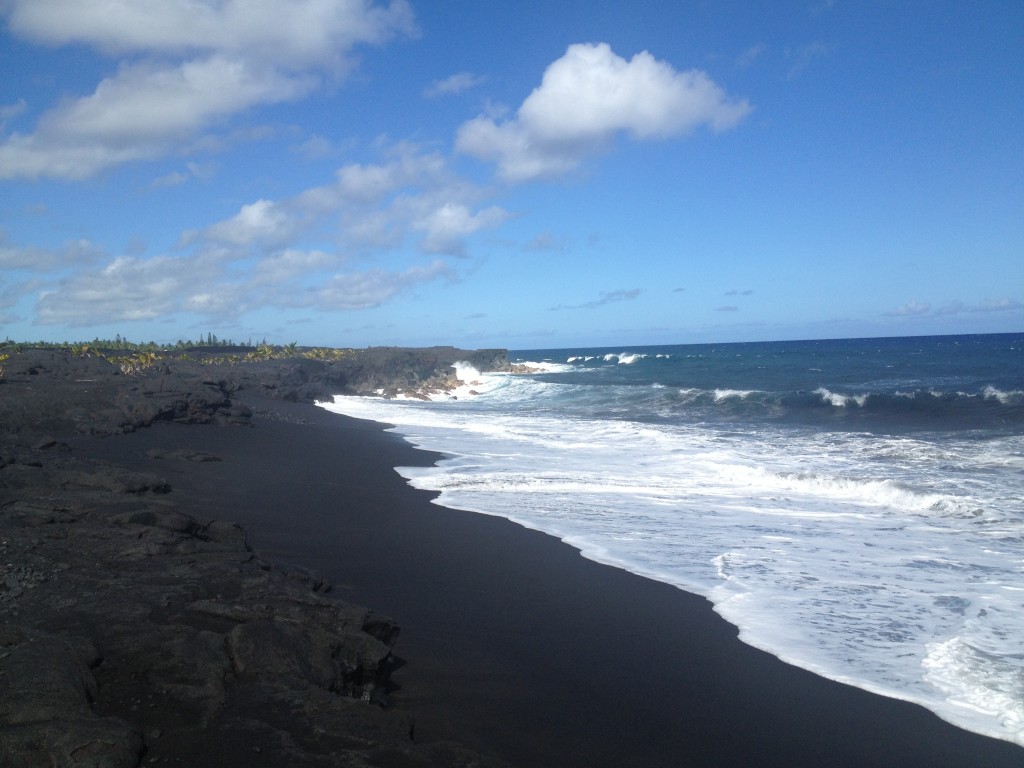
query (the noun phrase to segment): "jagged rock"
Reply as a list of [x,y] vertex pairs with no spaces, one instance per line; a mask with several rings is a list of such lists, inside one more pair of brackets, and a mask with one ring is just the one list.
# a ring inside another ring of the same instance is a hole
[[[92,703],[97,693],[97,684],[88,664],[75,648],[91,648],[89,642],[81,639],[74,643],[57,635],[11,625],[0,627],[0,764],[14,766],[109,766],[115,768],[136,766],[143,751],[143,742],[140,734],[121,719],[97,717],[92,710]],[[94,663],[98,655],[92,648],[85,657]]]
[[[414,744],[409,716],[385,709],[392,671],[400,664],[391,651],[400,630],[392,620],[327,596],[331,588],[315,572],[276,566],[249,550],[244,529],[230,521],[198,519],[177,510],[172,487],[158,475],[130,471],[89,457],[88,445],[164,421],[202,425],[194,429],[231,429],[249,422],[251,411],[231,399],[240,391],[304,402],[383,385],[397,388],[453,380],[452,363],[463,359],[484,370],[489,363],[461,350],[442,348],[427,351],[365,350],[338,361],[282,360],[212,368],[190,360],[170,360],[132,376],[99,357],[73,357],[61,350],[32,350],[9,358],[0,406],[0,766],[81,766],[119,768],[149,762],[237,768],[256,756],[263,765],[325,766],[494,766],[498,763],[458,749]],[[183,446],[154,454],[154,461],[204,462],[218,458]],[[183,468],[163,464],[169,475]]]

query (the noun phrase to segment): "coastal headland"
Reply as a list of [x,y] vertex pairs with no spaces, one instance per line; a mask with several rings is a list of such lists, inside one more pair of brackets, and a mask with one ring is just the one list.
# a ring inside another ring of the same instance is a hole
[[434,461],[374,424],[336,416],[312,405],[338,394],[418,396],[455,387],[454,362],[468,362],[480,371],[511,369],[505,351],[451,349],[283,350],[262,346],[126,354],[106,349],[5,348],[0,381],[0,765],[35,766],[425,766],[1021,766],[1021,748],[956,729],[919,707],[822,679],[744,644],[704,599],[585,559],[558,540],[495,518],[439,507],[404,483],[392,468]]

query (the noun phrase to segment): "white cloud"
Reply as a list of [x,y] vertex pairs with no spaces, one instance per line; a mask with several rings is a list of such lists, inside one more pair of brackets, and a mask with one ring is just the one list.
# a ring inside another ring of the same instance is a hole
[[428,98],[436,98],[442,96],[457,94],[473,88],[485,82],[486,78],[469,72],[460,72],[442,80],[436,80],[424,90],[424,96]]
[[644,51],[625,61],[604,44],[571,44],[564,56],[547,67],[541,83],[520,106],[514,118],[501,122],[483,114],[459,127],[456,144],[458,151],[497,163],[500,176],[513,183],[563,174],[577,167],[589,155],[599,150],[620,132],[639,140],[662,139],[679,135],[704,124],[717,132],[733,127],[752,110],[748,102],[732,100],[701,70],[678,71]]
[[910,301],[906,304],[891,311],[885,314],[889,316],[906,316],[925,315],[931,313],[931,305],[926,302],[920,302],[915,299]]
[[82,179],[124,162],[156,158],[215,125],[250,108],[303,98],[318,87],[326,77],[337,78],[350,69],[349,53],[357,44],[380,44],[398,33],[414,33],[410,7],[401,0],[382,7],[365,0],[185,0],[141,3],[130,0],[85,3],[74,0],[8,0],[9,27],[14,33],[48,44],[82,43],[131,58],[122,62],[116,73],[101,80],[92,94],[53,107],[41,117],[33,133],[7,135],[0,143],[0,178],[43,176]]
[[272,201],[261,199],[253,203],[242,206],[238,214],[228,219],[208,227],[203,233],[206,239],[237,246],[247,246],[257,244],[275,244],[285,242],[295,229],[296,224],[293,218]]
[[983,301],[979,304],[969,308],[969,311],[976,312],[991,312],[1018,311],[1024,309],[1024,303],[1006,297],[999,299]]
[[309,189],[292,198],[277,202],[262,199],[245,206],[232,218],[216,223],[199,233],[190,232],[183,235],[182,244],[190,244],[198,239],[236,246],[279,246],[326,223],[337,242],[354,251],[374,250],[397,247],[408,238],[415,239],[420,249],[428,253],[464,255],[466,238],[479,231],[496,228],[511,215],[496,205],[482,206],[486,192],[454,175],[442,155],[422,151],[410,144],[400,144],[387,150],[383,162],[375,164],[349,164],[338,169],[333,183]]
[[739,55],[736,61],[737,68],[745,69],[751,66],[768,51],[768,46],[763,43],[759,43],[752,46]]
[[363,309],[379,306],[392,298],[397,294],[421,284],[431,282],[440,278],[451,278],[453,274],[450,268],[443,261],[437,260],[428,266],[411,268],[402,272],[388,272],[380,269],[336,275],[316,293],[317,305],[324,309],[346,310]]
[[164,0],[160,2],[140,2],[136,0],[105,0],[101,2],[83,2],[79,0],[9,0],[9,26],[14,33],[47,44],[83,43],[114,54],[153,53],[164,55],[187,55],[214,52],[235,55],[293,69],[344,65],[344,58],[356,44],[380,44],[399,34],[416,34],[412,10],[405,0],[394,0],[386,5],[378,5],[369,0]]
[[991,313],[1012,312],[1024,310],[1024,303],[1018,300],[1007,297],[985,300],[975,304],[969,304],[959,300],[954,300],[934,309],[930,303],[913,300],[894,310],[885,313],[885,316],[895,317],[906,316],[935,317],[968,314],[984,314]]
[[305,251],[289,248],[262,259],[257,266],[255,272],[259,280],[271,284],[279,284],[288,280],[322,271],[336,266],[339,260],[337,256],[320,250]]
[[200,262],[193,258],[174,258],[163,256],[146,259],[121,256],[114,259],[97,271],[82,271],[62,281],[57,288],[43,293],[37,303],[37,319],[41,324],[63,324],[81,326],[102,322],[147,320],[166,315],[180,308],[182,303],[198,286],[209,282],[210,274],[204,274]]
[[[0,268],[37,270],[46,282],[37,289],[36,322],[74,326],[160,319],[186,313],[224,323],[259,307],[306,308],[339,311],[379,306],[402,293],[441,279],[455,279],[455,270],[443,259],[416,264],[416,252],[464,256],[467,238],[500,225],[511,214],[487,202],[490,192],[455,175],[442,155],[405,143],[383,148],[380,163],[349,164],[338,169],[332,182],[280,200],[260,198],[239,207],[233,215],[203,228],[183,232],[178,245],[182,252],[173,256],[121,255],[111,260],[83,241],[54,251],[29,250],[8,244],[0,232]],[[373,259],[387,252],[390,261],[400,253],[401,267],[352,266],[359,260]],[[165,176],[160,183],[180,182],[185,172]],[[44,274],[50,267],[62,267],[58,274]],[[186,164],[194,176],[203,169]],[[70,276],[65,267],[76,267]]]
[[523,250],[529,252],[562,251],[565,247],[565,243],[564,239],[555,235],[549,231],[545,231],[538,234],[523,246]]
[[332,143],[324,137],[319,135],[313,135],[299,145],[292,147],[293,151],[309,160],[318,160],[326,157],[331,154],[334,150]]
[[102,80],[93,94],[54,108],[42,116],[33,135],[12,134],[0,147],[0,178],[51,176],[82,179],[119,163],[158,157],[212,122],[258,104],[267,104],[302,97],[316,84],[310,77],[297,77],[255,67],[243,61],[216,57],[190,61],[176,67],[158,66],[147,63],[123,66],[115,76]]
[[786,76],[791,79],[800,75],[819,60],[830,55],[831,51],[829,45],[816,41],[793,49],[786,49],[786,56],[793,62]]
[[454,273],[444,261],[398,270],[376,269],[342,271],[344,257],[319,250],[285,249],[260,258],[242,270],[225,268],[238,256],[230,252],[208,250],[185,256],[140,258],[119,256],[91,270],[83,270],[48,286],[36,283],[40,290],[36,308],[37,323],[78,327],[106,323],[154,320],[184,312],[221,322],[236,318],[252,308],[279,307],[283,308],[310,307],[330,311],[361,309],[378,306],[408,290],[439,279],[454,279]]
[[214,166],[202,164],[190,161],[185,163],[186,171],[173,171],[156,178],[150,183],[153,188],[163,188],[179,186],[189,181],[193,178],[203,181],[208,181],[214,177]]
[[549,308],[552,310],[573,309],[596,309],[607,305],[624,301],[631,301],[637,299],[642,293],[642,289],[620,289],[607,292],[601,292],[598,299],[575,305],[560,305]]
[[491,206],[473,213],[466,205],[450,202],[446,202],[413,223],[414,228],[426,233],[421,245],[427,252],[460,255],[464,252],[463,240],[467,236],[480,230],[493,228],[504,222],[510,215],[498,206]]
[[6,122],[17,117],[27,110],[27,101],[23,98],[16,103],[7,105],[0,105],[0,131],[5,127]]
[[151,186],[155,188],[168,188],[182,185],[188,181],[191,177],[190,175],[179,171],[173,171],[156,178],[151,182]]
[[49,272],[70,267],[87,265],[99,261],[103,256],[102,250],[89,241],[84,239],[70,241],[57,248],[25,247],[10,243],[5,233],[0,232],[0,270],[20,270],[34,272]]

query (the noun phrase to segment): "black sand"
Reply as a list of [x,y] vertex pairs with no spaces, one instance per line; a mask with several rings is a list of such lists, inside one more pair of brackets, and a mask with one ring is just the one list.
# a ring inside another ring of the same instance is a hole
[[[403,629],[395,650],[408,664],[393,676],[401,687],[392,697],[394,709],[413,714],[416,742],[450,739],[521,766],[808,766],[996,767],[1024,765],[1024,749],[955,728],[922,708],[825,680],[739,642],[734,628],[716,615],[704,599],[585,559],[568,545],[500,519],[442,508],[430,503],[430,495],[410,489],[391,468],[433,460],[373,424],[337,416],[311,406],[248,398],[256,414],[253,427],[160,425],[128,435],[84,440],[72,447],[164,474],[185,512],[241,522],[255,547],[270,556],[318,570],[334,583],[339,596],[394,617]],[[186,447],[219,455],[221,462],[155,467],[146,450]]]

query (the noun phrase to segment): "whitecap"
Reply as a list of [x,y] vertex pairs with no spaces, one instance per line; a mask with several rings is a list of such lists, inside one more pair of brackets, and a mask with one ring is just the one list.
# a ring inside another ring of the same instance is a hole
[[847,395],[835,393],[823,387],[814,390],[814,394],[820,395],[823,401],[830,404],[835,407],[845,407],[851,403],[855,404],[862,407],[868,398],[868,394],[858,395]]

